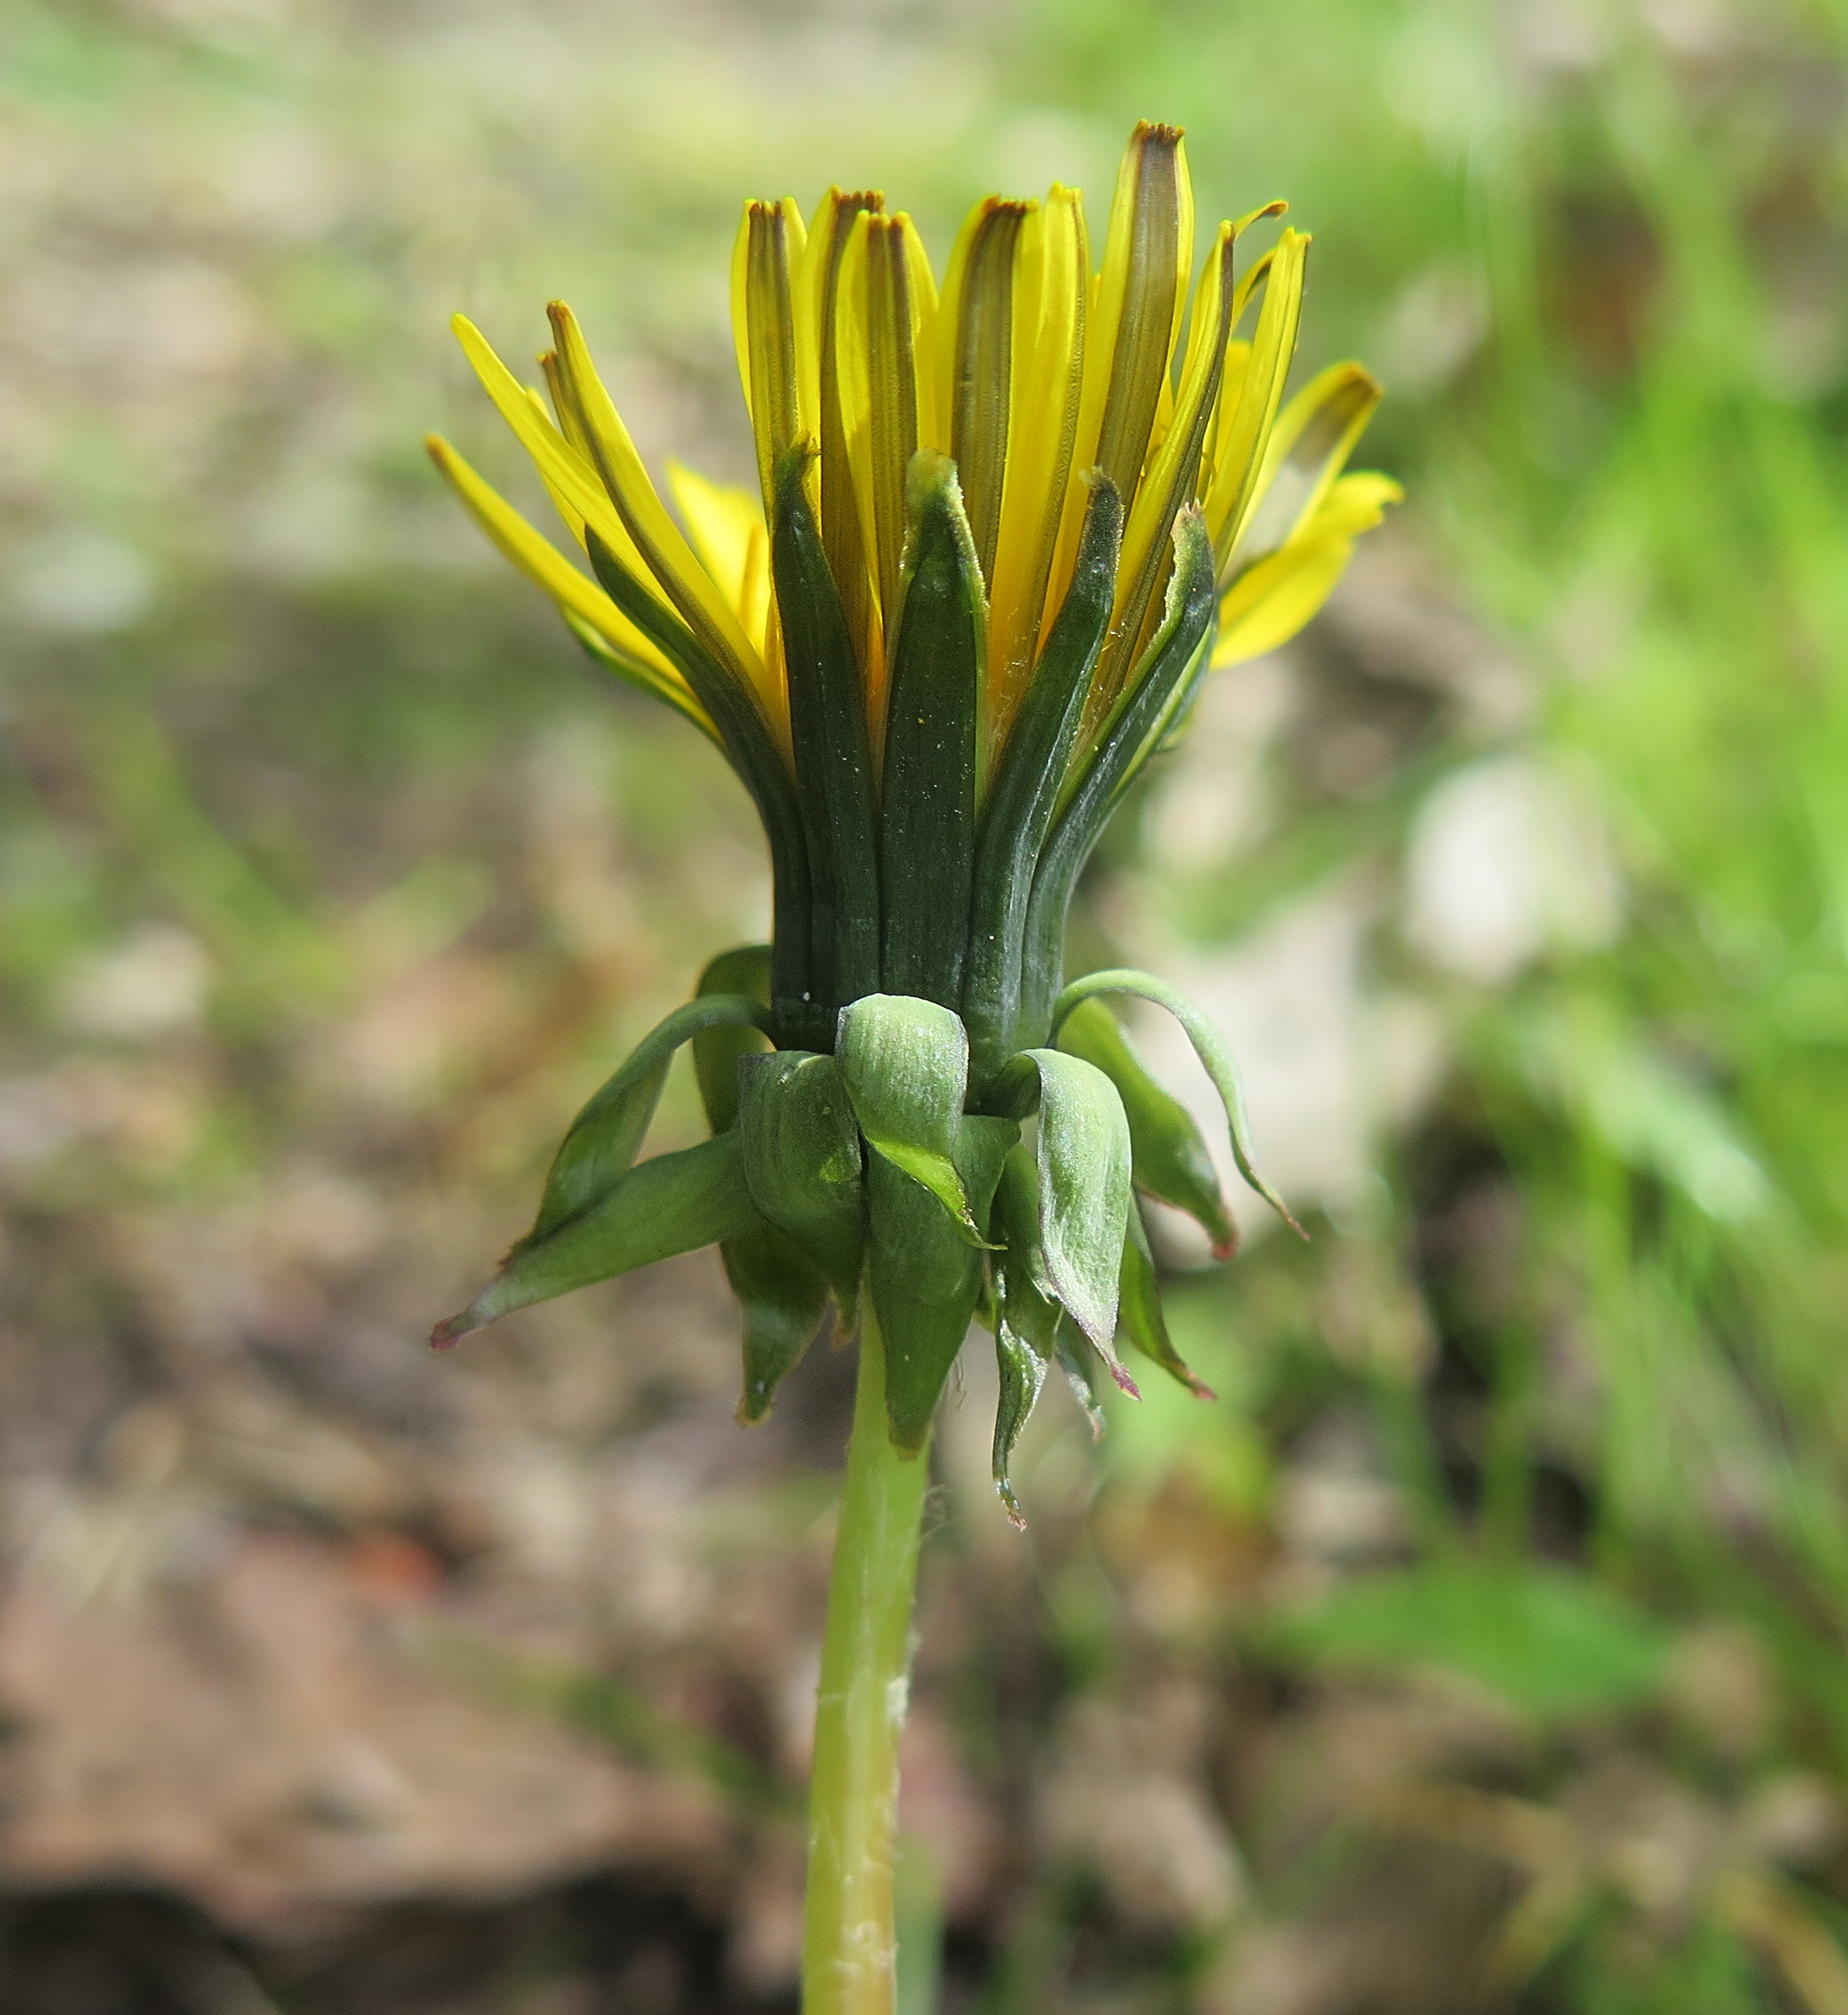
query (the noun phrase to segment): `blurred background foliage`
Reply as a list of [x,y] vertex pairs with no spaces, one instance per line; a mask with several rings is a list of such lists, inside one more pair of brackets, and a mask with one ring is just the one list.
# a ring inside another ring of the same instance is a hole
[[[878,183],[914,211],[939,256],[976,196],[1058,178],[1106,190],[1124,133],[1142,115],[1186,128],[1203,212],[1235,214],[1277,194],[1315,235],[1303,365],[1364,357],[1390,392],[1364,456],[1405,481],[1411,498],[1325,616],[1287,651],[1211,688],[1087,887],[1087,950],[1156,965],[1220,1014],[1244,1053],[1260,1146],[1300,1209],[1317,1212],[1307,1250],[1253,1241],[1222,1274],[1168,1227],[1182,1345],[1221,1394],[1198,1406],[1177,1388],[1112,1405],[1095,1449],[1075,1409],[1048,1405],[1018,1470],[1033,1527],[1016,1539],[985,1478],[983,1380],[971,1352],[969,1403],[946,1416],[908,1783],[906,2013],[1848,2011],[1848,23],[1835,0],[5,0],[0,6],[0,1995],[20,2015],[624,2015],[790,2009],[799,1808],[831,1477],[845,1428],[845,1368],[825,1352],[804,1367],[775,1423],[730,1425],[733,1340],[702,1259],[573,1298],[433,1364],[419,1355],[430,1319],[523,1220],[548,1142],[711,950],[761,928],[766,880],[746,810],[710,753],[578,657],[439,490],[420,433],[439,427],[532,502],[444,329],[456,306],[516,354],[551,294],[573,301],[648,455],[749,473],[727,325],[729,239],[744,195]],[[677,1085],[663,1137],[696,1125]]]

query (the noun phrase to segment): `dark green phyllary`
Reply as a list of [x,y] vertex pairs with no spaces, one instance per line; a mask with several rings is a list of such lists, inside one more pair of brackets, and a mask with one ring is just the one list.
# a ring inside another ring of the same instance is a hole
[[[586,648],[620,675],[674,706],[718,744],[760,811],[774,871],[774,942],[724,953],[578,1116],[557,1155],[534,1224],[469,1308],[436,1331],[444,1344],[511,1309],[716,1241],[745,1314],[743,1418],[757,1420],[829,1315],[848,1333],[868,1295],[884,1339],[889,1426],[901,1448],[919,1449],[972,1321],[992,1330],[1001,1365],[995,1476],[1012,1511],[1008,1454],[1055,1360],[1086,1395],[1097,1363],[1133,1392],[1117,1339],[1193,1385],[1166,1331],[1137,1192],[1192,1212],[1224,1255],[1235,1238],[1210,1155],[1189,1115],[1147,1076],[1104,998],[1138,993],[1178,1015],[1221,1094],[1237,1164],[1256,1187],[1230,1055],[1201,1015],[1155,979],[1117,971],[1062,983],[1065,916],[1080,871],[1131,781],[1181,726],[1206,672],[1273,647],[1308,620],[1396,490],[1385,477],[1342,473],[1379,392],[1358,365],[1335,365],[1285,404],[1308,240],[1290,229],[1240,271],[1234,253],[1249,218],[1221,225],[1190,299],[1192,199],[1178,132],[1146,125],[1131,140],[1095,278],[1077,192],[978,205],[957,242],[940,300],[915,231],[873,194],[829,192],[807,228],[791,203],[749,206],[733,271],[740,368],[758,452],[760,497],[672,472],[678,523],[660,501],[563,307],[543,367],[551,404],[518,383],[467,324],[462,340],[588,556],[594,579],[567,562],[439,441],[437,462],[502,550],[552,594]],[[637,1159],[672,1055],[691,1043],[712,1137],[685,1151]]]

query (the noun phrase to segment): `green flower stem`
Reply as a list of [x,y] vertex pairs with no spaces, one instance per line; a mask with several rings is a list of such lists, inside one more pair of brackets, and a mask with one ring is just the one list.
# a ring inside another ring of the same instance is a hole
[[803,1977],[803,2015],[893,2015],[896,2006],[894,1881],[899,1741],[907,1704],[912,1611],[923,1501],[929,1482],[927,1454],[902,1455],[890,1440],[886,1408],[884,1349],[868,1296],[863,1298],[855,1408],[829,1595],[818,1694],[811,1803]]

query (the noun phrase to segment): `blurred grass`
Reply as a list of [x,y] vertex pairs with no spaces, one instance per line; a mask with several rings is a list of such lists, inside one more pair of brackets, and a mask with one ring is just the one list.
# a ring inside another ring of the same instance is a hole
[[[1138,115],[1184,122],[1202,202],[1232,212],[1282,192],[1317,239],[1303,357],[1362,354],[1389,384],[1367,457],[1408,482],[1407,539],[1493,652],[1524,667],[1530,702],[1485,726],[1439,710],[1371,782],[1333,788],[1315,767],[1339,711],[1265,747],[1267,820],[1168,881],[1174,927],[1206,956],[1348,877],[1399,890],[1422,817],[1446,776],[1511,750],[1565,781],[1609,841],[1622,896],[1614,932],[1551,943],[1492,982],[1433,964],[1386,897],[1367,937],[1366,986],[1417,997],[1442,1022],[1449,1067],[1433,1096],[1372,1144],[1391,1197],[1372,1226],[1325,1225],[1310,1258],[1262,1245],[1223,1284],[1190,1284],[1177,1327],[1224,1400],[1219,1416],[1156,1395],[1106,1453],[1107,1489],[1136,1502],[1186,1487],[1235,1526],[1263,1526],[1316,1422],[1353,1409],[1371,1421],[1405,1515],[1397,1549],[1506,1578],[1511,1622],[1472,1606],[1450,1653],[1428,1578],[1310,1588],[1306,1625],[1382,1666],[1564,1660],[1585,1617],[1742,1628],[1775,1671],[1779,1713],[1750,1766],[1848,1779],[1848,1387],[1839,1375],[1848,1234],[1848,566],[1844,565],[1848,20],[1820,0],[1465,6],[1450,1],[1022,0],[1008,9],[738,6],[677,20],[650,7],[379,8],[15,0],[0,20],[0,77],[19,180],[6,331],[7,753],[0,792],[0,967],[11,994],[4,1066],[20,1082],[121,1039],[70,1029],[73,975],[152,918],[191,932],[210,963],[203,1118],[179,1143],[41,1179],[57,1209],[138,1190],[223,1200],[284,1150],[399,1098],[444,1166],[510,1191],[573,1084],[761,907],[745,817],[705,752],[592,681],[437,493],[415,446],[431,424],[522,483],[445,344],[443,315],[461,305],[516,347],[548,293],[572,296],[606,354],[647,452],[742,469],[723,291],[735,206],[744,193],[883,179],[942,245],[972,196],[1060,176],[1102,192],[1120,133]],[[1817,2010],[1770,1917],[1699,1901],[1669,1931],[1589,1879],[1581,1909],[1529,1968],[1536,2008],[1771,2008],[1772,1979]],[[387,1090],[292,1059],[422,959],[455,950],[501,955],[514,1032]],[[985,2005],[1037,2012],[1066,1951],[1054,1883]],[[1055,1599],[1072,1675],[1105,1669],[1116,1613],[1086,1568]],[[1337,698],[1354,690],[1368,604],[1304,660]],[[1512,1196],[1511,1239],[1438,1238],[1460,1198]],[[1792,1907],[1835,1923],[1848,1874],[1822,1856]],[[620,800],[614,832],[570,810],[579,786]]]

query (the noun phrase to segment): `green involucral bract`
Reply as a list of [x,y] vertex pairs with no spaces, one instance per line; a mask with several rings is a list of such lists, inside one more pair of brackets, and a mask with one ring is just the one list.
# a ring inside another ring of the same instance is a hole
[[740,1423],[753,1425],[768,1416],[782,1378],[800,1361],[822,1324],[829,1298],[829,1285],[793,1239],[771,1223],[758,1222],[723,1242],[720,1248],[726,1277],[743,1314],[742,1390],[736,1411]]
[[[983,1288],[984,1253],[973,1246],[940,1201],[892,1161],[875,1155],[868,1163],[868,1197],[872,1212],[868,1282],[886,1345],[886,1403],[893,1439],[903,1449],[921,1449],[953,1363],[966,1336]],[[1004,1156],[1018,1138],[1018,1127],[1009,1120],[971,1115],[960,1122],[953,1158],[972,1209],[985,1224]]]
[[878,850],[879,812],[865,696],[851,636],[804,487],[807,451],[798,448],[785,458],[778,472],[771,565],[782,621],[796,788],[807,849],[809,874],[809,980],[800,1008],[800,1039],[807,1047],[825,1048],[832,1037],[831,1010],[877,990],[880,982],[880,897]]
[[796,1245],[832,1291],[843,1333],[854,1328],[865,1245],[865,1202],[861,1136],[838,1058],[786,1049],[739,1061],[739,1122],[746,1183],[758,1212]]
[[1192,1215],[1210,1236],[1216,1259],[1230,1259],[1236,1248],[1237,1232],[1225,1203],[1217,1168],[1191,1113],[1151,1076],[1122,1028],[1100,998],[1080,1000],[1062,1022],[1056,1046],[1093,1064],[1110,1079],[1122,1099],[1131,1131],[1134,1186],[1145,1194]]
[[735,1237],[757,1220],[742,1182],[736,1136],[728,1133],[694,1148],[653,1158],[627,1171],[596,1204],[541,1239],[520,1243],[466,1309],[437,1326],[430,1340],[440,1347],[520,1308],[620,1275],[638,1266]]
[[1137,1348],[1199,1398],[1210,1399],[1215,1395],[1189,1369],[1176,1349],[1169,1333],[1160,1296],[1159,1276],[1139,1208],[1133,1203],[1127,1215],[1120,1279],[1120,1316],[1124,1332]]
[[1025,933],[1037,870],[1080,729],[1090,684],[1109,624],[1122,533],[1122,503],[1116,487],[1098,472],[1089,499],[1073,581],[998,764],[980,821],[964,1008],[980,1080],[986,1083],[1017,1045],[1021,1015]]
[[1278,1192],[1258,1171],[1253,1161],[1240,1077],[1230,1046],[1203,1010],[1174,987],[1152,975],[1124,968],[1094,973],[1074,982],[1059,995],[1052,1016],[1055,1037],[1082,1003],[1107,993],[1120,993],[1143,998],[1166,1009],[1181,1025],[1220,1097],[1227,1119],[1232,1155],[1241,1176],[1300,1236],[1306,1236]]
[[728,1130],[735,1122],[739,1101],[738,1063],[740,1058],[762,1051],[770,1046],[762,1033],[771,1007],[771,948],[768,945],[753,944],[735,947],[714,957],[702,972],[696,989],[696,1000],[718,994],[739,996],[755,1002],[762,1011],[755,1026],[719,1022],[696,1028],[691,1041],[701,1102],[710,1130],[715,1133]]
[[876,1154],[934,1195],[973,1245],[982,1244],[982,1236],[955,1155],[968,1087],[969,1043],[963,1025],[955,1012],[928,1000],[875,993],[843,1009],[840,1022],[839,1051],[846,1085],[861,1130]]
[[[742,1316],[742,1382],[737,1412],[740,1422],[753,1424],[768,1414],[780,1381],[803,1356],[822,1324],[828,1299],[828,1284],[794,1241],[771,1222],[753,1222],[719,1245],[722,1264]],[[735,1123],[739,1111],[740,1064],[764,1049],[764,1040],[757,1029],[718,1022],[696,1030],[691,1044],[703,1106],[714,1134],[725,1133]],[[698,997],[734,993],[757,1001],[768,1015],[771,999],[771,946],[759,944],[735,947],[712,959],[699,979]]]
[[884,742],[885,810],[881,828],[882,987],[891,993],[927,997],[951,1010],[960,1008],[974,869],[978,730],[987,618],[981,579],[953,462],[919,454],[913,465],[910,501],[912,528],[902,610],[893,656]]
[[993,1442],[993,1475],[1009,1518],[1019,1526],[1026,1523],[1012,1485],[1009,1471],[1013,1449],[1040,1395],[1062,1328],[1070,1331],[1072,1322],[1057,1300],[1039,1285],[1044,1275],[1040,1238],[1039,1176],[1034,1158],[1025,1148],[1016,1146],[1006,1155],[997,1191],[994,1223],[1001,1245],[994,1261],[994,1330],[997,1352],[999,1393]]
[[1114,1352],[1123,1243],[1131,1205],[1131,1143],[1127,1122],[1115,1088],[1101,1071],[1080,1058],[1050,1050],[1030,1050],[1013,1058],[998,1082],[995,1096],[1022,1119],[1037,1112],[1038,1269],[1041,1291],[1062,1306],[1109,1365],[1120,1386],[1135,1397],[1136,1388]]

